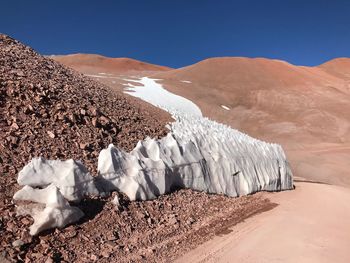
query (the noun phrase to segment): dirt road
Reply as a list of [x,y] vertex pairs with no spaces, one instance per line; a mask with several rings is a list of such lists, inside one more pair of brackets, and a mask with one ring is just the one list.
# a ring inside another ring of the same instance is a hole
[[322,184],[297,182],[295,191],[267,194],[272,201],[279,204],[276,208],[248,219],[244,222],[232,228],[232,232],[226,235],[218,236],[178,259],[177,262],[213,262],[217,263],[224,262],[314,262],[350,262],[350,189]]

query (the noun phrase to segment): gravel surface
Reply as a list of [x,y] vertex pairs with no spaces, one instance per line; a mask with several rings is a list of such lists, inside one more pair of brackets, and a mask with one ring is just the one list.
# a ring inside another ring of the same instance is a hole
[[[27,228],[32,222],[31,217],[15,216],[14,205],[9,205],[2,210],[3,216],[1,222],[2,226],[1,239],[2,256],[14,261],[37,262],[144,262],[168,262],[215,236],[228,233],[230,227],[253,215],[273,208],[275,205],[265,198],[263,193],[237,198],[230,198],[218,195],[210,195],[190,190],[180,190],[171,194],[162,196],[152,201],[130,202],[121,194],[115,193],[108,198],[86,199],[78,205],[84,211],[85,217],[79,222],[64,229],[58,229],[44,232],[40,236],[32,237],[28,234]],[[119,194],[120,204],[118,211],[111,202],[116,194]]]

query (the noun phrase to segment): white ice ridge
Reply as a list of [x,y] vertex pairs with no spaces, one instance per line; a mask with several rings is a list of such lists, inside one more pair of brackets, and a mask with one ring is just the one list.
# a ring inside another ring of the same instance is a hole
[[163,88],[162,85],[156,82],[156,79],[152,79],[147,77],[143,77],[140,79],[124,79],[132,83],[125,84],[129,87],[124,90],[124,92],[135,97],[141,98],[143,100],[147,102],[163,109],[181,111],[181,112],[198,116],[202,116],[202,113],[198,106],[191,101],[185,98],[172,93]]
[[212,193],[223,194],[233,197],[245,195],[260,191],[279,191],[293,188],[292,174],[281,145],[262,142],[228,127],[202,117],[175,115],[176,120],[171,127],[171,132],[165,137],[159,140],[149,138],[139,142],[135,148],[129,154],[111,145],[100,153],[98,163],[98,169],[100,176],[100,184],[107,192],[115,190],[123,192],[132,200],[147,200],[172,191],[173,189],[186,188]]

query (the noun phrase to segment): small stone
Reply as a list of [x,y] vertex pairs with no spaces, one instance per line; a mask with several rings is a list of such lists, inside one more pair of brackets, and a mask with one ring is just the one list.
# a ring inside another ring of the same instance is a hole
[[22,232],[21,235],[21,240],[26,243],[28,243],[32,242],[32,237],[27,230],[26,230]]
[[109,123],[110,121],[107,117],[103,116],[102,116],[98,119],[102,122],[101,123],[105,124],[104,125]]
[[20,247],[25,244],[24,243],[22,240],[19,239],[12,242],[12,244],[13,247]]
[[169,218],[168,223],[172,225],[176,225],[178,222],[177,217],[176,219],[176,215],[173,214],[169,216]]
[[103,257],[108,258],[110,256],[110,252],[106,250],[103,250],[101,254]]
[[90,259],[94,261],[95,261],[99,258],[94,254],[91,254]]
[[97,108],[93,107],[90,108],[91,116],[97,116],[98,115],[98,111]]
[[14,72],[17,76],[22,77],[26,75],[22,72],[24,71],[18,70],[17,70]]
[[16,130],[20,129],[19,128],[18,124],[14,122],[15,123],[12,123],[11,127]]
[[117,245],[112,241],[106,241],[105,245],[109,248],[112,249]]
[[54,137],[55,139],[55,134],[53,132],[49,131],[47,131],[47,133],[49,136],[49,137],[53,139]]
[[29,220],[26,218],[22,218],[21,220],[22,224],[27,225],[29,225],[31,223],[30,220]]
[[112,202],[115,206],[115,208],[118,212],[120,205],[119,198],[117,194],[112,201]]
[[191,217],[185,222],[189,225],[192,224],[195,222],[195,219]]
[[97,127],[97,119],[96,118],[92,118],[92,125],[95,127]]
[[88,145],[90,144],[86,143],[80,143],[79,145],[80,149],[84,150],[84,149],[88,148]]

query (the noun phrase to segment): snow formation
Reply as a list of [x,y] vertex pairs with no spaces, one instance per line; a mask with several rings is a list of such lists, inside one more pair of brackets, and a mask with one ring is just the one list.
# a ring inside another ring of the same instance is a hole
[[68,224],[78,221],[84,214],[79,208],[70,205],[68,201],[79,202],[84,196],[91,195],[97,195],[99,192],[92,177],[82,163],[70,159],[65,161],[55,160],[48,160],[41,157],[35,158],[20,171],[17,181],[19,185],[25,186],[14,194],[14,200],[29,201],[36,203],[44,204],[44,206],[35,204],[31,206],[22,205],[18,207],[18,214],[28,214],[32,216],[34,220],[34,224],[30,228],[30,234],[35,235],[44,230],[56,227],[62,228]]
[[[124,193],[132,200],[148,200],[180,188],[189,188],[210,193],[224,194],[233,197],[245,195],[259,191],[276,191],[292,189],[293,185],[292,173],[281,145],[267,143],[253,138],[236,130],[203,117],[199,108],[191,101],[166,91],[163,87],[152,79],[145,77],[138,80],[129,80],[127,93],[133,96],[138,97],[171,113],[175,121],[169,125],[169,134],[159,140],[148,138],[139,142],[133,150],[129,153],[110,145],[101,151],[98,160],[98,169],[99,175],[94,179],[80,162],[72,160],[63,161],[57,160],[46,160],[42,158],[35,158],[19,172],[18,183],[25,186],[14,195],[14,200],[24,200],[34,202],[34,206],[18,206],[19,212],[25,214],[30,214],[35,220],[29,232],[34,235],[46,229],[56,227],[63,227],[78,220],[83,216],[83,212],[78,208],[70,205],[68,201],[79,202],[84,196],[95,195],[104,195],[116,190]],[[116,199],[112,201],[118,206],[120,200]]]
[[139,142],[135,148],[129,153],[121,150],[111,145],[100,153],[98,163],[98,169],[100,176],[101,189],[107,192],[117,190],[126,194],[132,200],[148,200],[180,188],[189,188],[210,193],[224,194],[233,197],[245,195],[260,191],[276,191],[292,189],[293,185],[292,174],[282,148],[278,145],[266,143],[255,139],[221,124],[202,118],[180,115],[175,116],[176,120],[171,127],[171,132],[165,137],[159,140],[148,138]]
[[140,79],[123,79],[130,82],[124,86],[127,86],[125,93],[140,98],[145,101],[156,106],[169,111],[173,111],[177,110],[187,114],[198,116],[202,116],[202,113],[198,106],[191,101],[183,97],[174,94],[168,91],[162,87],[162,85],[156,82],[156,79],[152,79],[147,77],[144,77]]
[[230,110],[230,108],[224,105],[221,105],[222,108],[226,110]]
[[19,185],[25,185],[42,188],[52,184],[58,188],[66,200],[78,202],[86,195],[95,195],[99,193],[93,181],[93,177],[89,173],[85,166],[81,162],[70,159],[65,161],[55,160],[47,160],[41,157],[34,159],[20,171],[17,180]]
[[39,205],[33,206],[20,206],[18,213],[24,215],[28,214],[32,216],[35,222],[30,227],[30,234],[35,235],[44,230],[56,227],[63,227],[70,223],[78,221],[84,214],[79,208],[70,206],[68,202],[61,193],[59,189],[53,184],[51,184],[43,189],[35,189],[27,185],[20,190],[16,192],[13,198],[16,200],[30,201],[46,205],[43,207]]

